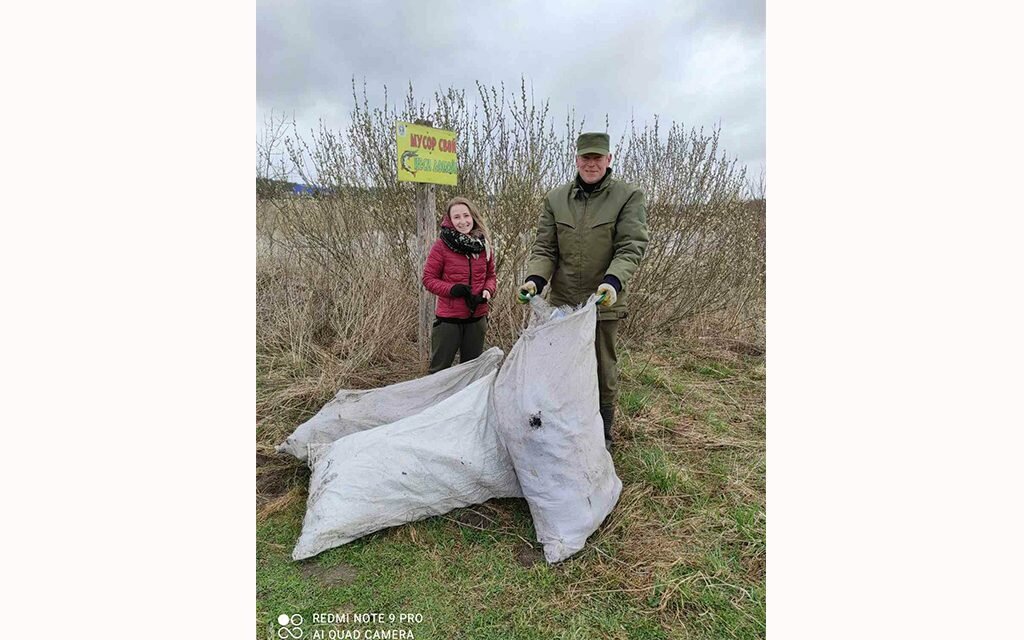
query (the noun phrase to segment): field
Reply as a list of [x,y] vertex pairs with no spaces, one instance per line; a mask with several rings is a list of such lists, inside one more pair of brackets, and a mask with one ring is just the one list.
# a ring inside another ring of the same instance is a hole
[[[289,557],[301,527],[309,472],[302,464],[272,456],[270,446],[284,437],[303,415],[265,415],[258,424],[257,613],[260,638],[275,628],[279,614],[302,614],[308,630],[408,630],[417,638],[528,639],[537,638],[760,638],[765,629],[765,468],[764,358],[758,349],[743,343],[692,341],[627,346],[623,352],[618,429],[620,436],[612,458],[625,487],[617,507],[580,553],[555,567],[545,564],[524,500],[504,499],[383,531],[299,563]],[[313,613],[422,614],[421,623],[309,626]]]

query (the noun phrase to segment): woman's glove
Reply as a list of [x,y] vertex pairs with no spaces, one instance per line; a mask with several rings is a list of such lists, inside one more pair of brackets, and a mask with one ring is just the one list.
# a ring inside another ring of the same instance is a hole
[[471,290],[467,285],[459,283],[453,286],[450,292],[450,296],[454,298],[467,297],[471,295]]
[[488,301],[481,295],[472,295],[467,297],[467,303],[468,307],[472,313],[475,313],[477,307]]

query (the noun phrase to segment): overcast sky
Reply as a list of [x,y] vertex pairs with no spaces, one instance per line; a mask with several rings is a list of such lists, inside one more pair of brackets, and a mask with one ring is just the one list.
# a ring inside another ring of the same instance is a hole
[[748,168],[748,175],[758,176],[765,164],[765,6],[763,0],[645,1],[634,3],[601,0],[552,2],[403,0],[389,2],[310,0],[277,2],[257,1],[257,132],[269,111],[293,113],[305,131],[321,117],[330,128],[345,127],[351,105],[351,79],[366,83],[371,103],[381,104],[385,83],[391,96],[404,95],[411,80],[417,98],[426,101],[438,88],[463,88],[473,97],[476,81],[517,90],[523,76],[538,98],[548,99],[557,125],[570,106],[587,119],[587,130],[603,130],[606,113],[613,141],[627,128],[632,114],[639,125],[657,115],[666,126],[672,119],[689,127],[721,125],[721,147]]

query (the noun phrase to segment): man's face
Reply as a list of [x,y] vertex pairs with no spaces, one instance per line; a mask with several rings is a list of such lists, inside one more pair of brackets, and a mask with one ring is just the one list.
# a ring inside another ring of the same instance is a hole
[[581,178],[586,184],[594,184],[600,181],[604,176],[612,160],[612,155],[588,154],[576,156],[576,165]]

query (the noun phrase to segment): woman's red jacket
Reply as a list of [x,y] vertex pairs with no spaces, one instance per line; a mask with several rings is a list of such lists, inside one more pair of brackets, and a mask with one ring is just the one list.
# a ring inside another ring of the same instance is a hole
[[[451,290],[453,286],[460,283],[469,286],[474,295],[480,295],[485,288],[493,298],[496,288],[496,276],[493,252],[488,260],[483,252],[476,256],[460,254],[452,250],[439,238],[432,247],[423,270],[422,281],[426,289],[437,296],[435,316],[441,318],[469,319],[471,315],[465,298],[451,296]],[[489,307],[488,303],[480,303],[471,317],[481,317],[488,314]]]

